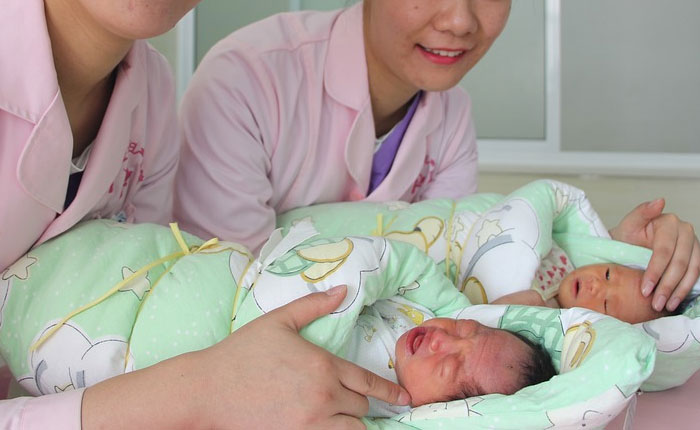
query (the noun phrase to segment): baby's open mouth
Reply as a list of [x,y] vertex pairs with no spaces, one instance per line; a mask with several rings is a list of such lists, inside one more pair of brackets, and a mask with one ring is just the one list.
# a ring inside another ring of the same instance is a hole
[[574,298],[577,298],[579,293],[580,288],[580,284],[578,279],[576,279],[574,283]]
[[416,327],[409,332],[406,342],[406,346],[409,354],[412,355],[416,353],[420,347],[424,340],[427,332],[425,328],[421,327]]

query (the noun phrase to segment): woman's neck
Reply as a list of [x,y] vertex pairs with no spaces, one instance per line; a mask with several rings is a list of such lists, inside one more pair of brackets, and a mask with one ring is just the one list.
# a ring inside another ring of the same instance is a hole
[[[377,59],[372,48],[372,42],[367,35],[368,22],[365,17],[363,24],[363,31],[370,97],[375,127],[375,132],[377,137],[385,135],[403,118],[407,111],[411,100],[420,89],[404,84],[399,78],[386,68],[384,64]],[[366,9],[363,16],[367,16]]]
[[78,155],[96,136],[109,103],[115,80],[115,69],[125,56],[132,45],[134,41],[121,38],[109,32],[101,26],[80,6],[80,2],[68,0],[45,0],[45,10],[48,30],[51,42],[58,83],[73,133],[74,145],[73,156]]

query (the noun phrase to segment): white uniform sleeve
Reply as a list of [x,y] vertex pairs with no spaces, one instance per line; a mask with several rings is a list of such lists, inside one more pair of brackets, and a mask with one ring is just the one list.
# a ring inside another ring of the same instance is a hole
[[0,401],[0,430],[43,430],[47,429],[58,430],[81,430],[81,406],[84,389],[49,395],[34,398],[30,397],[23,397]]

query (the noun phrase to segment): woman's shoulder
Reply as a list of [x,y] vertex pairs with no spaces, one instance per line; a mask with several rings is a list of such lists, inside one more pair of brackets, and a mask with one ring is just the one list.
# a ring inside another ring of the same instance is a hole
[[211,48],[207,57],[225,54],[234,51],[247,56],[262,55],[282,51],[293,52],[304,46],[316,44],[325,44],[329,40],[333,25],[343,10],[327,11],[329,12],[313,11],[288,12],[276,14],[238,29],[221,40]]
[[168,61],[164,55],[146,41],[142,40],[136,40],[132,49],[137,51],[136,55],[139,59],[149,79],[149,83],[164,81],[163,84],[168,85],[172,85],[173,81],[173,71]]
[[165,56],[147,42],[143,40],[136,40],[131,51],[127,56],[127,61],[132,62],[128,67],[138,69],[133,72],[132,79],[137,80],[145,80],[145,91],[141,96],[143,101],[156,100],[160,105],[148,111],[164,111],[163,106],[167,103],[175,103],[175,88],[173,71],[171,66]]

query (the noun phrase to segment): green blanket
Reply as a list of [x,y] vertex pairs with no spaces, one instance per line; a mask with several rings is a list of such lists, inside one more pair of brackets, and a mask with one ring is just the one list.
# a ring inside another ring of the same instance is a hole
[[543,429],[585,423],[591,428],[604,425],[624,406],[654,366],[654,348],[651,339],[631,327],[595,313],[512,306],[469,306],[468,300],[456,290],[431,259],[413,246],[376,237],[313,238],[315,231],[303,222],[286,235],[275,233],[255,260],[240,245],[206,242],[185,234],[182,240],[166,228],[150,225],[128,225],[105,221],[89,221],[31,251],[0,275],[0,351],[22,386],[36,396],[92,385],[106,378],[146,366],[178,354],[210,346],[249,321],[299,296],[347,283],[349,295],[334,313],[318,320],[301,330],[304,337],[336,354],[345,357],[348,336],[361,309],[379,299],[398,295],[425,306],[437,315],[477,319],[488,325],[518,331],[545,346],[563,373],[549,382],[524,389],[512,396],[490,395],[435,405],[425,405],[393,419],[365,420],[369,428],[466,428]]
[[[608,262],[645,268],[651,256],[651,250],[610,239],[607,230],[582,190],[561,182],[539,179],[522,187],[507,196],[492,194],[477,194],[458,200],[437,199],[410,204],[403,202],[378,203],[362,202],[331,203],[295,209],[278,217],[278,227],[288,227],[304,219],[324,235],[375,235],[410,243],[425,252],[439,264],[456,286],[474,303],[488,303],[506,294],[530,288],[541,261],[556,244],[564,250],[575,267]],[[642,388],[653,392],[681,385],[700,368],[700,300],[695,299],[681,315],[640,323],[637,327],[654,338],[657,345],[657,367]],[[700,294],[700,282],[694,287],[694,294]]]

